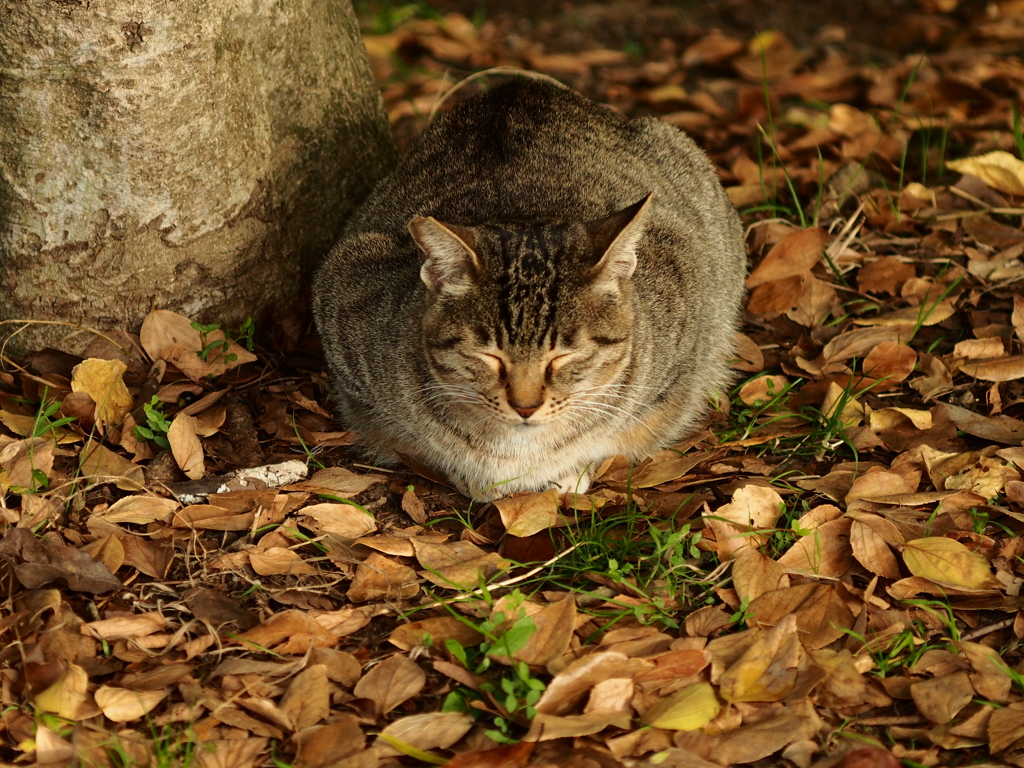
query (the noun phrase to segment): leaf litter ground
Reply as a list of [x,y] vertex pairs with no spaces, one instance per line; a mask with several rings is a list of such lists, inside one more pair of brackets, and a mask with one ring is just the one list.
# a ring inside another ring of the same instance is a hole
[[490,66],[527,66],[549,74],[630,114],[656,114],[690,132],[708,149],[746,223],[753,268],[733,388],[698,435],[635,466],[612,458],[586,498],[529,493],[475,508],[434,477],[364,466],[350,447],[358,438],[332,421],[323,365],[306,316],[287,317],[250,352],[246,332],[231,334],[163,310],[151,313],[139,332],[96,335],[81,358],[45,349],[0,370],[0,576],[6,597],[0,617],[0,761],[22,764],[269,766],[785,765],[814,766],[1024,765],[1024,625],[1020,531],[1024,526],[1024,231],[1024,139],[1015,107],[1024,97],[1020,2],[995,3],[973,19],[954,2],[934,2],[901,20],[910,40],[928,40],[934,50],[868,66],[854,59],[838,27],[796,45],[778,30],[747,37],[678,23],[678,14],[650,7],[632,18],[637,40],[616,39],[617,22],[591,7],[534,24],[506,15],[476,24],[457,14],[403,19],[366,8],[367,44],[397,137],[414,136],[453,80]]

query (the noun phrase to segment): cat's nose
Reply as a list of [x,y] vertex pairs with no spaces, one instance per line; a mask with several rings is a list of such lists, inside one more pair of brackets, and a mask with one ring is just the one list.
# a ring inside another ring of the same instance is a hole
[[523,419],[527,419],[535,413],[540,408],[540,404],[532,406],[522,406],[509,402],[512,407]]

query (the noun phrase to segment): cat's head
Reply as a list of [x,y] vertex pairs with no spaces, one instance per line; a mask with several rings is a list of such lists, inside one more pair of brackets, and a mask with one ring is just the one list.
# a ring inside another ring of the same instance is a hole
[[651,195],[633,205],[593,222],[537,226],[458,226],[419,216],[408,225],[422,256],[421,277],[428,290],[423,326],[425,351],[435,382],[427,396],[454,409],[469,409],[487,417],[478,423],[498,422],[523,427],[546,424],[591,422],[622,411],[614,389],[628,365],[633,336],[632,280]]

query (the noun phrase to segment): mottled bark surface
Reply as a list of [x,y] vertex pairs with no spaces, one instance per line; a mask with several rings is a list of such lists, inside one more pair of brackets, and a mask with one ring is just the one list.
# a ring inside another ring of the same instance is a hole
[[[394,159],[391,138],[348,0],[266,0],[206,2],[202,0],[7,0],[0,9],[0,320],[19,318],[64,320],[92,327],[134,329],[153,306],[232,324],[273,304],[287,306],[298,294],[307,269],[335,240],[347,214]],[[73,351],[85,340],[62,341],[69,329],[36,324],[17,336],[7,353],[53,344]],[[15,326],[0,326],[0,340]]]

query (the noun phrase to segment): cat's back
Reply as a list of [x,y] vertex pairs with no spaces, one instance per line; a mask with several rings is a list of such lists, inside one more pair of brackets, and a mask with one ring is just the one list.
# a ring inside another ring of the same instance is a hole
[[707,194],[719,202],[724,198],[707,158],[683,132],[652,118],[628,119],[610,107],[592,101],[566,88],[521,76],[479,97],[470,98],[439,116],[407,153],[399,167],[382,182],[349,225],[348,232],[373,231],[402,232],[412,216],[425,215],[469,225],[502,221],[566,221],[596,219],[653,191],[667,205],[685,191],[696,195]]

